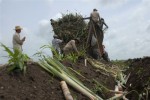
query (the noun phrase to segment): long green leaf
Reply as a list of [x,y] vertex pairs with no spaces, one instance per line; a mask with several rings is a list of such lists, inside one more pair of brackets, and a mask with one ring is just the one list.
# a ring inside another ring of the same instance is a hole
[[3,44],[1,42],[1,45],[9,55],[10,56],[14,57],[13,56],[13,52],[7,47]]

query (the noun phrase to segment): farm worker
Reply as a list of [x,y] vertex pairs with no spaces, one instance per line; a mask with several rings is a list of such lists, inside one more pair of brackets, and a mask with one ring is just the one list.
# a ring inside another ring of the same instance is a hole
[[[60,45],[63,41],[64,40],[59,39],[57,35],[55,35],[53,36],[52,45],[57,54],[60,54],[60,52],[61,54]],[[52,51],[53,55],[55,55],[54,51]]]
[[23,37],[21,40],[20,35],[22,28],[19,26],[15,26],[15,30],[14,28],[15,32],[15,34],[13,36],[13,42],[12,40],[13,44],[13,48],[14,52],[16,49],[20,51],[21,53],[22,51],[22,46],[26,38],[27,37]]
[[74,52],[78,54],[79,54],[79,52],[76,46],[76,45],[80,43],[80,39],[79,38],[75,38],[75,39],[70,40],[65,46],[63,49],[64,56],[65,55],[66,55],[70,53],[74,53]]
[[98,14],[97,9],[93,9],[93,11],[90,15],[91,20],[92,20],[97,27],[97,24],[100,28],[101,19],[99,13]]
[[103,48],[102,53],[102,57],[105,61],[109,62],[110,61],[107,51],[106,52],[105,47],[106,46],[102,45]]

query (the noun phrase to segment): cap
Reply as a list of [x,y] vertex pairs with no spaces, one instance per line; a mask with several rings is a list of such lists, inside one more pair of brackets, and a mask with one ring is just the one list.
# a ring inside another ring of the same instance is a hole
[[93,9],[93,11],[97,11],[97,9]]
[[58,35],[55,34],[53,37],[56,38],[58,38]]

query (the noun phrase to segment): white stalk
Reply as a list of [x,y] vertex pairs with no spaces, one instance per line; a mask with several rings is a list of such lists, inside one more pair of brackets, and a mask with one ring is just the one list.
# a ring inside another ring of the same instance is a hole
[[65,81],[61,81],[60,84],[64,95],[66,99],[67,100],[73,100],[73,98],[66,83]]

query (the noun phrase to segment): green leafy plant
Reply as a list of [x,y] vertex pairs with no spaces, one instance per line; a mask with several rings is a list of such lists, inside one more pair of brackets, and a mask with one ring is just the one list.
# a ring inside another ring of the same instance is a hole
[[5,50],[8,54],[8,59],[9,57],[8,64],[11,66],[9,67],[8,68],[9,73],[10,72],[16,70],[17,69],[23,72],[24,74],[26,72],[26,68],[27,68],[26,64],[25,64],[29,58],[27,55],[28,54],[24,54],[22,53],[17,49],[15,49],[14,52],[9,49],[8,47],[1,43],[1,47],[5,48],[4,49],[4,52]]
[[85,50],[81,50],[81,52],[80,50],[78,55],[75,53],[71,53],[67,55],[66,56],[64,59],[72,61],[74,63],[76,63],[78,59],[86,57],[85,56]]
[[60,54],[49,44],[47,45],[42,45],[44,46],[40,47],[41,51],[36,53],[36,54],[33,55],[37,55],[41,57],[41,56],[44,52],[43,51],[44,49],[48,49],[51,50],[52,54],[53,52],[53,58],[54,58],[60,61],[67,60],[69,60],[73,62],[74,63],[76,63],[79,57],[80,56],[84,56],[85,52],[86,51],[80,51],[78,56],[76,53],[71,53],[65,56],[62,55],[64,54]]
[[75,54],[75,53],[71,53],[67,55],[66,55],[64,59],[72,61],[74,63],[76,63],[78,59],[78,55]]
[[46,45],[42,45],[44,46],[40,47],[41,51],[35,54],[36,55],[42,56],[41,55],[43,54],[43,50],[42,52],[43,49],[48,49],[52,51],[53,55],[53,58],[58,59],[60,61],[64,60],[63,59],[63,55],[59,54],[50,44]]

